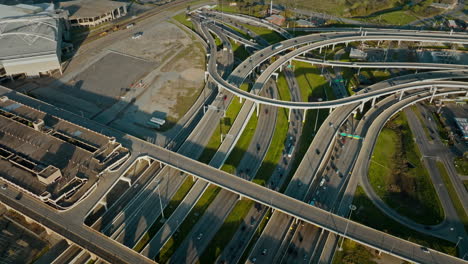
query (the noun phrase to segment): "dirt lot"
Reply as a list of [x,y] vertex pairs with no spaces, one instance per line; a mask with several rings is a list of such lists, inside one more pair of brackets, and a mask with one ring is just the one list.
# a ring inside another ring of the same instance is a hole
[[[145,139],[161,133],[176,125],[177,121],[188,111],[200,94],[204,85],[205,57],[204,49],[198,41],[186,31],[167,21],[161,21],[153,24],[138,24],[131,29],[125,30],[118,41],[113,41],[98,54],[95,49],[80,53],[73,64],[59,80],[52,81],[44,86],[44,79],[27,81],[21,85],[15,84],[17,90],[24,91],[33,96],[62,108],[106,124],[123,131]],[[167,123],[159,132],[154,129],[147,127],[146,123],[152,116],[167,117]],[[132,39],[134,33],[143,32],[142,38]]]

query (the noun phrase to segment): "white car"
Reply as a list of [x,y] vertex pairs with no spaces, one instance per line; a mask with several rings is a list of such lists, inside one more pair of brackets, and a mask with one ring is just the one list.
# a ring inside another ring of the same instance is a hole
[[135,33],[132,37],[132,39],[138,39],[142,37],[143,33],[144,32],[139,32]]

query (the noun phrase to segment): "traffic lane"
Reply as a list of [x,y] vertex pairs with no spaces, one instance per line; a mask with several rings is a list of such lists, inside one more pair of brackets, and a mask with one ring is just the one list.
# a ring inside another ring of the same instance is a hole
[[256,203],[249,211],[243,221],[241,225],[232,238],[226,246],[216,261],[217,264],[230,263],[238,263],[250,241],[253,237],[262,220],[268,209],[268,208],[260,204]]
[[321,229],[315,226],[305,223],[299,223],[292,241],[291,242],[286,253],[280,263],[309,263],[309,259],[310,259],[318,241],[320,235]]
[[176,264],[181,263],[195,263],[201,255],[210,242],[212,237],[213,237],[224,222],[224,220],[229,214],[238,199],[238,195],[222,189],[213,202],[209,205],[210,210],[204,213],[200,220],[195,225],[184,240],[179,246],[168,261],[168,263],[172,263]]
[[53,231],[65,237],[74,243],[103,259],[111,263],[153,263],[152,261],[142,256],[130,249],[92,229],[81,224],[79,219],[70,219],[70,217],[65,218],[62,214],[56,212],[48,206],[24,194],[20,200],[13,198],[19,193],[11,187],[0,192],[0,198],[3,203],[17,211],[28,216],[28,217],[41,224]]
[[[203,217],[199,221],[204,223],[196,229],[196,233],[204,235],[198,240],[196,248],[190,246],[187,250],[183,247],[186,245],[187,238],[182,244],[183,246],[176,251],[174,259],[175,262],[182,260],[181,256],[187,251],[185,261],[191,262],[195,262],[208,245],[211,239],[222,225],[230,210],[226,211],[226,209],[233,208],[239,197],[231,195],[233,193],[223,190],[222,190],[208,208]],[[257,170],[260,166],[265,155],[275,127],[270,125],[276,120],[276,114],[270,113],[267,111],[260,111],[260,115],[258,118],[258,124],[256,131],[247,151],[238,167],[237,174],[241,174],[240,177],[244,176],[242,169],[248,166],[248,168],[252,170],[252,174],[255,175]],[[253,177],[248,175],[246,178],[250,180]],[[216,218],[211,217],[214,214]]]
[[279,249],[280,243],[286,235],[293,220],[291,216],[275,211],[272,215],[270,220],[266,226],[264,231],[257,241],[254,247],[250,253],[247,263],[272,263],[275,256]]

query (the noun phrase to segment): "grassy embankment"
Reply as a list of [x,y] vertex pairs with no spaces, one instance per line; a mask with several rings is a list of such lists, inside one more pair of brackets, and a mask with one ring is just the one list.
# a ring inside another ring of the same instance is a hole
[[429,225],[434,225],[441,222],[444,218],[444,213],[437,195],[428,173],[421,160],[421,155],[418,148],[413,139],[413,136],[407,122],[405,114],[401,113],[389,121],[378,137],[369,168],[369,181],[377,194],[382,200],[399,213],[419,223]]

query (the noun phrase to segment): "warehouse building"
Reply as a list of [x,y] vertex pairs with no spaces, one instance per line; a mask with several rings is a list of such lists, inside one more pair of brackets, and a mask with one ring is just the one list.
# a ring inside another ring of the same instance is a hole
[[111,21],[127,14],[127,4],[125,3],[106,0],[78,0],[74,1],[60,2],[60,8],[68,11],[70,24],[73,27],[91,27],[96,26],[105,22]]

